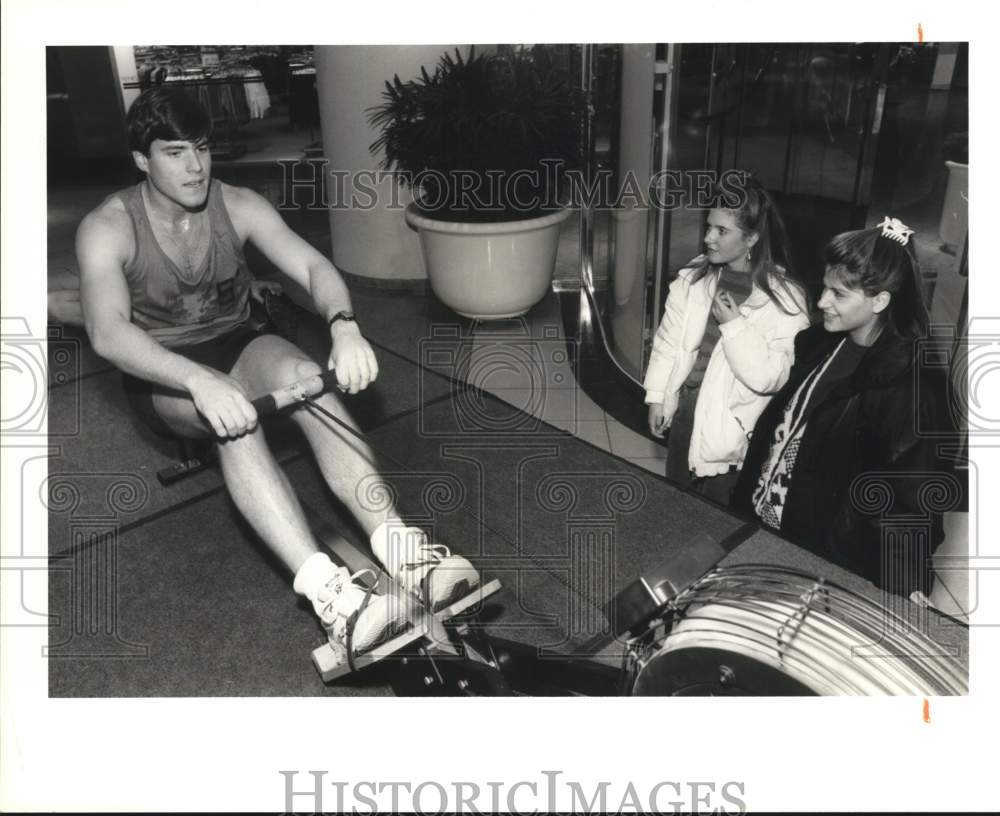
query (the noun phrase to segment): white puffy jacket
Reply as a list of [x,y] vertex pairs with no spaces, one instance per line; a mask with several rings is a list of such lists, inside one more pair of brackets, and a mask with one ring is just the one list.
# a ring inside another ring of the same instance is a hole
[[[741,316],[720,326],[721,338],[710,357],[696,405],[688,464],[697,477],[726,473],[732,465],[741,466],[751,431],[771,396],[786,383],[794,358],[794,336],[809,325],[805,299],[797,289],[794,302],[776,279],[771,287],[791,314],[787,314],[756,286],[739,309]],[[656,333],[644,382],[646,404],[662,403],[668,426],[678,406],[679,392],[696,363],[718,284],[718,275],[709,274],[692,284],[693,267],[682,269],[670,285],[664,314]]]

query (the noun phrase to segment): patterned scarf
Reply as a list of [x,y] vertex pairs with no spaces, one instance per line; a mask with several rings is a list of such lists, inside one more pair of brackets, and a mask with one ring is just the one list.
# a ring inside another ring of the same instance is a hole
[[[721,331],[714,318],[709,316],[701,345],[694,365],[684,385],[693,388],[699,387],[704,377],[711,356],[717,343],[721,338]],[[721,271],[716,291],[717,294],[724,291],[729,292],[738,306],[743,304],[752,292],[753,280],[751,275],[746,272],[735,272],[725,268]]]
[[806,410],[816,386],[831,363],[846,341],[846,337],[826,359],[805,378],[786,406],[781,423],[775,429],[774,438],[766,461],[753,494],[752,500],[755,511],[764,523],[776,530],[780,529],[783,510],[793,470],[806,425]]

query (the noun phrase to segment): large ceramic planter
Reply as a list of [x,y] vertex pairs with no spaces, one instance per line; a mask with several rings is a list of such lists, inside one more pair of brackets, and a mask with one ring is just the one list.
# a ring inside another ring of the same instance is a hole
[[430,285],[436,296],[451,309],[466,317],[487,320],[507,318],[522,315],[543,298],[551,286],[558,247],[561,223],[570,215],[568,209],[521,221],[470,223],[442,221],[429,217],[410,204],[406,212],[406,222],[418,230]]

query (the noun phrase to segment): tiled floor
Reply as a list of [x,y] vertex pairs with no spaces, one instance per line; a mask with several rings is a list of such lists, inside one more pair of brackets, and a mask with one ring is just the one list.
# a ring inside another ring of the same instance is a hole
[[637,433],[611,417],[589,397],[575,380],[566,356],[565,337],[556,299],[550,296],[519,320],[480,324],[473,329],[475,337],[467,381],[577,437],[646,469],[661,474],[665,472],[666,448],[651,438]]

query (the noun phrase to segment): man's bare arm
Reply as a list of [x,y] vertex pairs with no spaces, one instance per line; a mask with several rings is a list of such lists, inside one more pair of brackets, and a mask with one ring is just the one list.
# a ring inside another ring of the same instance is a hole
[[238,223],[238,230],[259,249],[279,269],[310,293],[319,314],[327,320],[339,312],[351,310],[350,294],[342,277],[331,261],[289,228],[275,208],[263,197],[251,190],[245,188],[225,187],[227,207]]
[[77,232],[76,247],[81,279],[81,300],[87,333],[96,352],[122,370],[132,375],[191,395],[196,407],[219,436],[235,436],[253,428],[256,422],[256,414],[241,386],[230,378],[168,350],[146,332],[131,322],[131,302],[124,272],[129,246],[114,213],[96,211],[85,218]]
[[81,275],[81,299],[87,333],[96,352],[122,370],[137,377],[179,390],[186,390],[188,381],[199,374],[200,366],[166,349],[146,332],[131,323],[131,302],[124,271],[129,246],[122,240],[120,226],[111,214],[96,212],[87,216],[79,227],[76,238],[76,249]]
[[[333,263],[289,228],[272,205],[253,191],[236,188],[226,188],[226,203],[238,221],[245,237],[261,250],[272,263],[310,293],[319,314],[328,321],[340,311],[351,311],[351,299],[345,282]],[[374,353],[355,322],[337,321],[330,327],[332,344],[329,366],[337,371],[338,381],[343,389],[356,394],[377,377],[378,368]]]

